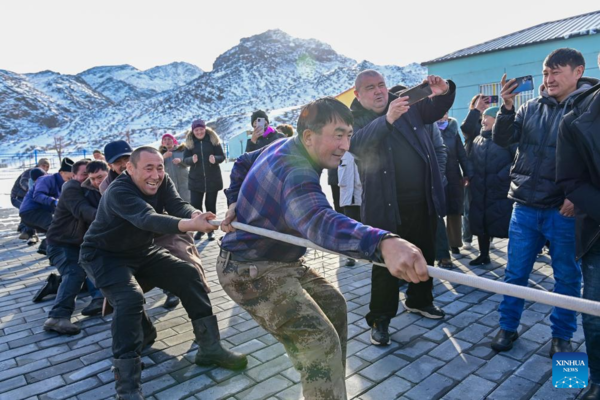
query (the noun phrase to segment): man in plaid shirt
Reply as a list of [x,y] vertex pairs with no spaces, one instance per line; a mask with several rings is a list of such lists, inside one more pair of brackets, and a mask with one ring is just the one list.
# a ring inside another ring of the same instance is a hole
[[334,98],[324,98],[309,104],[303,108],[297,124],[298,137],[278,141],[265,148],[241,156],[236,162],[231,174],[231,187],[226,191],[229,209],[221,227],[227,234],[223,240],[221,253],[217,261],[217,271],[222,288],[263,327],[283,344],[296,369],[301,373],[304,398],[309,399],[347,399],[344,377],[347,336],[346,302],[341,293],[314,270],[307,266],[303,258],[306,248],[292,245],[233,229],[231,222],[236,218],[242,223],[306,238],[323,247],[351,257],[384,262],[392,275],[414,282],[426,281],[428,277],[425,260],[417,247],[386,231],[363,225],[333,210],[320,187],[320,176],[323,168],[335,168],[351,143],[353,118],[348,108]]

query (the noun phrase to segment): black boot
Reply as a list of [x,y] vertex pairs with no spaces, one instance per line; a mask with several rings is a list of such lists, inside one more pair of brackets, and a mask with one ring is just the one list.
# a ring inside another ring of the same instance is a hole
[[170,309],[175,307],[180,304],[180,299],[175,295],[169,292],[164,291],[167,296],[167,297],[164,304],[163,305],[164,308]]
[[82,310],[81,314],[87,316],[91,316],[100,314],[102,311],[103,306],[104,302],[104,298],[95,298],[97,299],[92,299],[90,303]]
[[572,352],[573,350],[571,345],[571,341],[558,338],[552,338],[551,347],[549,353],[550,358],[552,358],[555,353],[564,352]]
[[42,301],[44,297],[52,294],[56,294],[60,285],[61,277],[54,273],[51,273],[48,277],[43,285],[34,296],[32,300],[35,303]]
[[47,243],[46,239],[44,238],[41,242],[39,247],[38,248],[37,253],[39,254],[46,255]]
[[208,233],[208,241],[214,241],[215,239],[214,234],[215,233],[211,231],[211,232]]
[[518,332],[512,332],[501,329],[494,338],[491,344],[491,348],[499,352],[511,350],[513,346],[513,342],[518,339]]
[[141,357],[126,359],[115,359],[112,371],[113,371],[115,379],[115,387],[118,400],[145,400],[141,390],[141,380],[142,366]]
[[216,316],[212,316],[206,317],[192,321],[193,328],[198,346],[198,351],[195,358],[195,363],[201,366],[214,364],[227,369],[242,369],[246,367],[248,361],[245,355],[225,349],[220,342],[220,336]]
[[204,234],[203,232],[198,231],[194,236],[194,240],[197,241],[201,239]]
[[474,266],[482,265],[486,265],[491,263],[489,256],[483,256],[481,255],[469,262],[469,265]]
[[589,385],[589,389],[585,392],[581,398],[581,400],[600,400],[600,384],[596,384],[592,383]]

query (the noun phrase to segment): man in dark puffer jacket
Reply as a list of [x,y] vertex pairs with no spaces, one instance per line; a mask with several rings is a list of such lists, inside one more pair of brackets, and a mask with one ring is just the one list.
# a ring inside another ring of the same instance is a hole
[[[562,48],[554,51],[545,59],[543,67],[543,88],[542,95],[524,104],[516,114],[513,105],[516,94],[512,93],[517,86],[514,79],[507,82],[502,78],[502,96],[504,103],[493,127],[493,139],[496,144],[506,147],[514,143],[518,143],[518,152],[511,168],[511,182],[509,197],[516,201],[511,218],[509,233],[508,261],[504,282],[525,286],[532,270],[536,255],[547,239],[551,242],[550,251],[555,281],[554,293],[579,297],[581,289],[581,270],[575,259],[575,224],[573,203],[566,199],[563,191],[555,182],[556,145],[559,125],[563,116],[570,111],[576,97],[591,87],[592,79],[582,77],[586,64],[581,53],[575,49]],[[513,343],[518,337],[517,331],[525,300],[505,296],[499,308],[501,329],[492,342],[492,348],[498,351],[506,351],[512,348]],[[550,358],[555,352],[572,352],[570,340],[577,328],[575,312],[556,307],[550,317],[553,340],[550,350]]]
[[[578,97],[571,112],[563,120],[560,127],[557,148],[557,182],[565,191],[567,198],[574,203],[576,214],[576,235],[577,257],[581,262],[584,283],[583,298],[600,302],[600,155],[598,151],[600,144],[600,83]],[[582,400],[600,400],[600,318],[583,313],[583,326],[590,371],[590,381],[589,390],[583,395]],[[600,54],[598,61],[600,67]]]

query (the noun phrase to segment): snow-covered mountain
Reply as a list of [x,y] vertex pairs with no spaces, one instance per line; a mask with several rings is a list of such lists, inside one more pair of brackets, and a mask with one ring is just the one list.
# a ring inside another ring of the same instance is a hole
[[133,146],[154,141],[165,130],[181,132],[187,129],[194,118],[202,118],[209,121],[225,139],[249,128],[249,115],[256,109],[267,109],[273,121],[295,123],[301,106],[314,99],[325,96],[334,96],[353,86],[355,76],[361,70],[372,68],[382,72],[390,86],[401,83],[410,87],[422,80],[427,71],[416,63],[405,67],[374,65],[367,61],[358,62],[337,53],[328,45],[313,39],[297,39],[279,30],[270,30],[258,35],[241,39],[239,44],[216,58],[211,72],[204,72],[190,64],[180,62],[141,71],[130,65],[93,67],[72,77],[48,71],[23,75],[0,70],[0,139],[5,147],[22,150],[23,140],[42,148],[48,148],[56,135],[66,137],[69,147],[80,148],[102,147],[106,142],[123,136],[123,132],[129,131]]

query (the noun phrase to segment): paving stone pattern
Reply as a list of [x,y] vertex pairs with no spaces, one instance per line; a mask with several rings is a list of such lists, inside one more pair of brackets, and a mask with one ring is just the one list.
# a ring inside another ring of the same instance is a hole
[[[362,400],[419,399],[575,399],[581,390],[554,389],[551,384],[551,361],[548,357],[550,335],[549,318],[550,307],[527,302],[520,331],[521,337],[510,352],[498,355],[488,347],[498,328],[497,308],[502,297],[463,286],[435,280],[436,301],[448,314],[444,320],[430,320],[408,313],[400,304],[398,316],[391,323],[392,344],[386,348],[370,345],[368,328],[364,320],[370,297],[370,264],[360,262],[352,267],[345,267],[345,258],[310,251],[307,257],[311,265],[341,290],[348,302],[349,332],[347,382],[349,398]],[[47,259],[18,239],[15,231],[18,217],[14,209],[0,209],[0,384],[0,400],[108,399],[114,397],[114,379],[111,370],[111,350],[110,317],[83,317],[80,312],[90,299],[85,293],[79,298],[73,319],[82,326],[82,332],[74,336],[61,336],[43,331],[42,325],[53,303],[51,298],[37,305],[30,300],[49,273],[54,271]],[[146,308],[158,330],[158,339],[152,348],[144,352],[143,392],[148,399],[238,399],[302,399],[299,375],[293,368],[282,346],[261,328],[225,294],[219,285],[215,267],[218,250],[216,242],[201,241],[198,245],[212,290],[210,296],[225,345],[249,354],[249,366],[245,371],[235,372],[213,367],[198,367],[193,362],[196,347],[187,314],[181,306],[171,311],[161,307],[166,296],[157,288],[146,294]],[[464,252],[465,257],[454,262],[461,272],[502,280],[506,261],[507,240],[496,240],[496,248],[491,252],[492,265],[472,269],[468,264],[478,251]],[[553,287],[548,256],[542,256],[536,261],[534,281],[542,287]],[[582,330],[580,324],[574,340],[577,348],[584,351]],[[225,210],[225,196],[219,194],[220,218]],[[398,299],[403,301],[405,288],[401,288]]]

